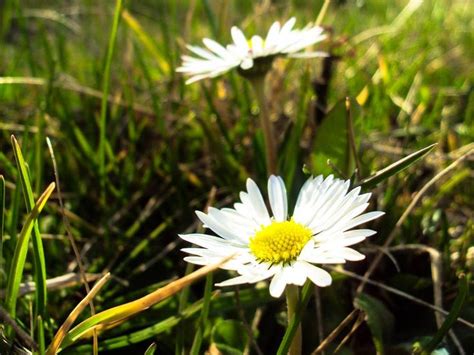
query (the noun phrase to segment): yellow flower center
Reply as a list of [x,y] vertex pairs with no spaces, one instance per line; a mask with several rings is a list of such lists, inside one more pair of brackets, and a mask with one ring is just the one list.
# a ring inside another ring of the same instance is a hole
[[274,221],[270,225],[263,227],[254,236],[250,238],[249,246],[250,250],[259,261],[272,263],[273,264],[290,262],[296,259],[305,245],[312,238],[312,231],[303,225],[291,220],[290,221],[278,222]]

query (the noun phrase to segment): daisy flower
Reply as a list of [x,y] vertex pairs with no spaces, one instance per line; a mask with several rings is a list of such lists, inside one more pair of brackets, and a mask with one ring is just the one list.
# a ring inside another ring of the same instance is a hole
[[313,264],[331,264],[362,260],[366,256],[349,247],[376,233],[369,229],[352,229],[381,216],[384,212],[376,211],[365,213],[371,193],[360,194],[361,188],[357,187],[349,191],[350,182],[335,178],[331,175],[324,179],[322,175],[309,178],[301,189],[292,215],[289,218],[286,188],[282,178],[271,175],[268,181],[269,202],[272,214],[269,213],[259,188],[253,180],[247,179],[247,191],[240,193],[240,202],[234,204],[233,208],[209,208],[208,214],[196,210],[197,217],[218,236],[206,234],[186,234],[179,237],[199,247],[181,249],[190,255],[183,260],[198,265],[207,265],[217,263],[225,257],[234,254],[234,258],[222,266],[223,269],[236,271],[239,275],[216,285],[225,286],[249,283],[254,283],[271,278],[269,290],[272,297],[279,297],[288,284],[302,286],[308,277],[315,284],[321,287],[330,285],[332,281],[330,273]]
[[291,18],[282,27],[278,21],[272,24],[265,38],[255,35],[248,39],[238,27],[231,27],[231,35],[233,42],[225,47],[213,40],[205,37],[203,41],[206,48],[188,45],[187,48],[198,57],[182,56],[183,65],[175,70],[191,76],[185,83],[188,84],[206,78],[212,78],[220,75],[234,68],[238,68],[240,74],[244,76],[255,76],[265,74],[270,68],[274,57],[281,56],[307,58],[326,55],[321,52],[301,52],[301,50],[323,40],[327,37],[321,27],[309,25],[303,29],[292,29],[296,22],[295,18]]

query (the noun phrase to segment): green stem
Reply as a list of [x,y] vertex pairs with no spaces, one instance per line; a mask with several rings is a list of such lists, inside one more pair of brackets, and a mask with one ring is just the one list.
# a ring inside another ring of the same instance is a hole
[[[299,291],[297,285],[287,285],[286,290],[287,307],[288,319],[288,323],[289,325],[295,314],[298,305],[299,297]],[[289,355],[300,355],[302,350],[302,333],[301,326],[299,324],[289,350]]]
[[265,96],[265,75],[261,75],[250,79],[250,81],[254,89],[259,106],[260,110],[260,121],[264,136],[266,156],[266,161],[267,171],[268,175],[277,173],[276,159],[276,145],[274,133],[271,121],[270,120],[270,115],[266,101]]

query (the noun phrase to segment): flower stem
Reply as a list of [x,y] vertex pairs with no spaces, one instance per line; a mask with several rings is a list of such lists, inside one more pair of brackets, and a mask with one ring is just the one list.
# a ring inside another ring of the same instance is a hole
[[[286,290],[287,307],[288,321],[288,325],[293,317],[294,317],[298,303],[299,297],[298,287],[295,285],[287,285]],[[301,325],[298,325],[296,332],[289,350],[289,355],[300,355],[302,350],[302,334]]]
[[250,80],[256,95],[260,110],[260,122],[264,135],[265,146],[266,156],[266,160],[267,172],[269,175],[277,173],[276,160],[276,147],[275,138],[271,121],[270,120],[270,115],[265,97],[265,75],[260,75],[262,76],[257,76],[251,79]]

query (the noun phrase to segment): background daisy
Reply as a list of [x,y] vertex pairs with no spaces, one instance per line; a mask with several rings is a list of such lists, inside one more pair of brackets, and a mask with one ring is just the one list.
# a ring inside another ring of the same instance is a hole
[[296,19],[291,17],[282,27],[278,21],[272,24],[265,38],[255,35],[248,39],[240,29],[235,26],[231,28],[232,43],[224,46],[209,38],[203,38],[204,48],[190,45],[186,47],[197,56],[195,58],[187,55],[182,55],[183,65],[175,70],[191,76],[185,83],[189,84],[202,79],[216,77],[236,67],[242,75],[253,75],[264,74],[270,67],[271,63],[276,56],[284,56],[300,58],[307,58],[325,55],[321,52],[301,52],[306,48],[327,38],[322,27],[309,25],[302,29],[293,29]]

